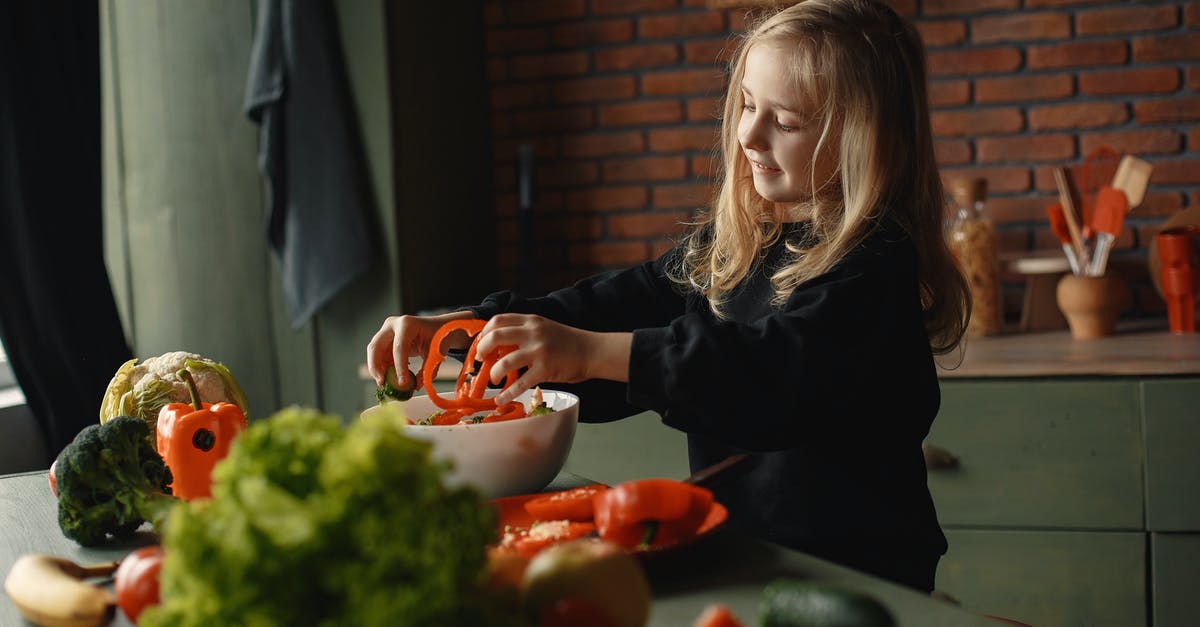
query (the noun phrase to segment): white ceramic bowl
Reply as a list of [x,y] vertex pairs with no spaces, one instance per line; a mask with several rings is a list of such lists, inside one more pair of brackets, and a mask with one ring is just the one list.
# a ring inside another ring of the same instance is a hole
[[[447,484],[453,486],[472,484],[488,498],[493,498],[538,492],[551,482],[562,468],[573,442],[579,411],[579,397],[565,392],[543,390],[543,398],[553,413],[500,422],[438,426],[409,425],[405,433],[414,438],[432,442],[434,458],[451,460],[453,466],[447,478]],[[413,421],[424,419],[439,410],[427,396],[416,396],[401,403],[407,417]],[[531,392],[527,391],[516,399],[528,406]],[[452,397],[452,392],[442,396]],[[377,408],[369,408],[364,414]]]

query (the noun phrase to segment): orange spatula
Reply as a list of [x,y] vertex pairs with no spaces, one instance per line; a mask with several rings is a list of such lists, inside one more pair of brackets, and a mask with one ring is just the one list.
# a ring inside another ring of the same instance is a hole
[[1128,209],[1128,202],[1125,193],[1105,184],[1098,189],[1091,225],[1097,236],[1096,247],[1087,270],[1087,276],[1104,276],[1108,257],[1115,239],[1123,228],[1123,222]]
[[1078,257],[1073,246],[1069,229],[1061,204],[1054,204],[1047,208],[1047,212],[1050,226],[1052,231],[1062,244],[1062,248],[1071,268],[1073,274],[1079,275],[1081,271]]

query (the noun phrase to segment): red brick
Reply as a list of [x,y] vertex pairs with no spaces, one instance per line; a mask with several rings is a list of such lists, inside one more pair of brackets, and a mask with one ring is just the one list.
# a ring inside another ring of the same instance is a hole
[[888,4],[898,15],[906,17],[914,17],[917,13],[917,0],[883,0],[885,4]]
[[682,152],[692,150],[705,150],[712,149],[717,140],[718,130],[715,126],[700,126],[696,127],[656,129],[649,130],[649,146],[651,151],[660,153],[673,152]]
[[1070,16],[1066,13],[1058,12],[1020,12],[971,19],[971,40],[975,43],[990,43],[1010,41],[1024,41],[1068,38],[1071,34]]
[[599,169],[594,162],[561,162],[541,163],[538,168],[538,180],[539,184],[552,187],[559,187],[575,185],[596,183],[599,179]]
[[499,2],[487,2],[483,8],[483,14],[484,24],[490,27],[494,27],[503,23],[505,19],[503,5]]
[[512,83],[492,86],[489,99],[493,109],[506,109],[549,104],[551,100],[551,90],[548,84],[544,83]]
[[641,101],[627,104],[605,105],[599,107],[598,115],[600,125],[605,127],[624,126],[637,126],[649,124],[676,123],[682,121],[683,115],[683,108],[680,102],[676,100],[660,100],[658,101]]
[[1151,177],[1151,183],[1158,185],[1193,185],[1200,184],[1200,158],[1192,158],[1161,161],[1154,162],[1154,170]]
[[965,105],[970,101],[971,90],[969,81],[964,80],[939,80],[930,82],[928,86],[928,95],[930,106],[935,108]]
[[1022,55],[1019,49],[1010,47],[987,48],[929,52],[928,57],[929,75],[933,77],[957,75],[971,75],[1013,72],[1020,67]]
[[1130,118],[1126,105],[1119,103],[1098,102],[1094,103],[1049,105],[1030,108],[1028,112],[1030,129],[1037,131],[1076,128],[1090,128],[1122,124]]
[[570,211],[607,211],[641,209],[647,206],[648,195],[645,186],[617,186],[607,185],[568,192],[566,199],[567,206]]
[[633,39],[633,22],[629,19],[610,19],[602,20],[593,19],[581,22],[575,22],[557,25],[551,29],[551,40],[557,46],[569,48],[580,48],[595,44],[610,44],[626,42]]
[[1077,12],[1076,17],[1076,34],[1081,35],[1100,35],[1135,32],[1141,32],[1174,28],[1178,22],[1176,5],[1172,4],[1160,6],[1143,6]]
[[686,120],[694,122],[717,122],[722,114],[722,99],[717,97],[702,97],[689,99],[686,104]]
[[946,168],[941,170],[942,180],[947,181],[958,176],[982,177],[987,179],[989,194],[997,194],[1023,192],[1029,190],[1030,180],[1028,168],[1020,167],[1001,167],[999,168],[974,168],[966,169]]
[[1014,196],[990,197],[987,201],[986,206],[994,222],[998,224],[1025,222],[1044,222],[1048,220],[1046,208],[1057,203],[1057,197],[1048,195],[1022,195]]
[[593,266],[601,268],[627,266],[637,264],[649,259],[649,249],[646,243],[633,241],[623,242],[591,242],[571,244],[568,248],[568,258],[571,264],[583,266]]
[[673,212],[671,213],[646,213],[611,215],[607,217],[608,234],[612,237],[622,239],[636,239],[658,237],[669,234],[682,232],[685,228],[682,223],[689,215],[685,212]]
[[571,108],[555,109],[527,110],[514,113],[513,118],[513,129],[518,132],[546,132],[580,130],[591,128],[594,124],[594,117],[590,107],[573,107]]
[[512,133],[514,124],[511,114],[506,112],[492,112],[490,119],[490,127],[494,136],[505,136]]
[[567,19],[583,17],[586,12],[586,5],[584,0],[516,0],[505,3],[507,20],[512,23],[525,23],[562,21]]
[[514,28],[510,29],[500,29],[487,32],[486,37],[486,50],[490,54],[536,50],[543,50],[547,47],[548,37],[546,31],[541,28]]
[[1087,133],[1080,136],[1080,154],[1091,154],[1098,146],[1108,145],[1119,153],[1135,154],[1165,154],[1181,152],[1182,146],[1182,135],[1174,130],[1159,128],[1145,128],[1147,129],[1126,130],[1096,133]]
[[1134,113],[1138,124],[1147,124],[1168,122],[1186,122],[1200,120],[1200,97],[1188,97],[1184,98],[1165,98],[1139,101],[1134,103]]
[[1200,33],[1179,34],[1154,37],[1135,38],[1132,43],[1133,59],[1137,62],[1180,61],[1200,59]]
[[487,60],[486,69],[487,78],[490,83],[494,83],[506,80],[508,77],[508,64],[507,59],[499,58],[491,58]]
[[554,85],[554,94],[556,102],[569,103],[597,102],[632,99],[636,94],[636,81],[631,75],[593,77],[559,82]]
[[720,33],[725,31],[725,23],[724,16],[718,12],[703,12],[699,13],[667,14],[637,18],[637,31],[639,39],[652,39],[675,38]]
[[535,238],[543,241],[564,240],[572,241],[587,240],[596,240],[604,237],[604,220],[594,213],[588,212],[572,213],[574,212],[535,217]]
[[1200,67],[1188,67],[1186,70],[1186,82],[1189,89],[1194,91],[1196,90],[1200,90]]
[[530,78],[543,78],[573,76],[581,75],[587,73],[589,64],[588,54],[584,52],[562,52],[557,53],[520,56],[513,58],[511,62],[511,73],[513,77],[525,79]]
[[1049,69],[1125,63],[1127,57],[1126,44],[1122,41],[1077,41],[1059,44],[1029,46],[1027,53],[1028,57],[1027,64],[1030,69]]
[[962,165],[970,162],[972,155],[970,144],[964,140],[940,140],[934,142],[934,151],[936,160],[939,166],[956,165]]
[[976,139],[976,158],[979,163],[1030,162],[1062,161],[1075,157],[1075,143],[1073,135],[1057,134],[1036,135],[994,138],[990,137]]
[[1155,192],[1146,194],[1141,205],[1135,209],[1138,216],[1164,216],[1169,215],[1184,207],[1184,198],[1183,194],[1176,192]]
[[664,238],[660,238],[651,242],[651,247],[650,259],[657,259],[668,252],[675,244],[675,240]]
[[979,103],[988,103],[1055,100],[1072,96],[1074,92],[1073,77],[1069,74],[1045,74],[1043,75],[1022,75],[992,78],[982,78],[975,81],[975,100]]
[[1020,110],[1013,108],[978,108],[958,111],[939,111],[931,114],[931,121],[934,135],[941,137],[966,135],[970,136],[994,134],[1011,133],[1021,130],[1024,123]]
[[1083,73],[1079,75],[1080,91],[1085,94],[1102,95],[1147,94],[1169,93],[1178,90],[1180,83],[1179,69],[1172,67],[1157,67],[1155,68],[1140,68]]
[[736,42],[726,38],[693,40],[685,43],[683,57],[685,62],[692,65],[708,65],[713,64],[726,65],[730,61],[736,46]]
[[966,27],[964,22],[960,20],[941,20],[939,21],[923,21],[915,24],[924,44],[928,48],[961,44],[966,38]]
[[687,174],[687,161],[685,157],[679,156],[662,156],[612,160],[603,163],[603,181],[608,182],[653,181],[675,180],[684,179]]
[[739,10],[735,9],[726,12],[726,17],[728,21],[730,31],[736,33],[744,32],[747,29],[748,21],[754,13],[753,11]]
[[685,184],[655,185],[652,189],[652,205],[657,208],[686,208],[691,209],[706,206],[711,202],[715,187],[709,183],[687,183]]
[[689,158],[689,174],[691,178],[710,179],[714,179],[717,177],[720,160],[710,154],[694,155]]
[[1200,26],[1200,2],[1191,2],[1184,7],[1184,24],[1188,26]]
[[1015,9],[1019,8],[1019,0],[925,0],[923,7],[925,16],[939,16],[943,15],[980,13],[998,10]]
[[678,46],[672,44],[648,44],[625,46],[598,51],[595,56],[596,62],[596,69],[600,71],[611,71],[658,67],[675,64],[679,58]]
[[642,93],[649,96],[721,94],[724,90],[726,81],[724,74],[715,69],[703,69],[650,73],[642,75]]
[[636,15],[649,12],[662,11],[676,8],[678,4],[677,0],[593,0],[592,5],[593,14],[600,15],[627,14]]
[[1107,4],[1111,4],[1111,0],[1026,0],[1025,5],[1028,8],[1039,8],[1069,6]]
[[646,143],[641,131],[628,131],[624,132],[607,132],[567,135],[562,138],[562,155],[569,157],[598,157],[618,155],[639,154],[644,153]]
[[493,162],[498,163],[515,163],[517,151],[522,144],[530,145],[534,151],[535,157],[538,161],[557,158],[562,155],[559,145],[558,136],[542,136],[534,138],[527,137],[496,140],[492,142]]
[[1196,127],[1189,129],[1188,134],[1187,146],[1189,151],[1200,152],[1200,127]]

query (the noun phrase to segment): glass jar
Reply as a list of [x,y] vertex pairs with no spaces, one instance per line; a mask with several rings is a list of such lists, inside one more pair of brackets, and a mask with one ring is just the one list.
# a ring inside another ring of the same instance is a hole
[[999,268],[995,228],[986,211],[986,178],[962,178],[950,181],[949,188],[954,204],[954,214],[948,227],[947,240],[968,285],[973,301],[973,308],[967,331],[967,337],[979,337],[999,334],[1002,330],[1003,310],[999,280]]

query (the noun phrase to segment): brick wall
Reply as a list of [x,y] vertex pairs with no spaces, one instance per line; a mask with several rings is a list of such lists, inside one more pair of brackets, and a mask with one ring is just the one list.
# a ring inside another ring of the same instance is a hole
[[[745,27],[749,9],[710,9],[706,0],[489,0],[484,3],[502,283],[512,285],[516,281],[519,237],[515,158],[518,144],[530,144],[536,153],[537,196],[531,214],[541,287],[552,288],[598,270],[635,263],[659,255],[683,229],[679,223],[711,196],[717,110],[724,83],[724,65],[734,36]],[[928,48],[933,128],[944,176],[983,175],[990,181],[990,209],[1001,231],[1001,247],[1004,252],[1059,250],[1045,220],[1045,206],[1056,201],[1051,167],[1066,164],[1078,167],[1097,146],[1106,145],[1151,161],[1155,168],[1145,203],[1131,215],[1113,253],[1116,269],[1129,278],[1135,297],[1130,316],[1159,315],[1163,305],[1147,279],[1145,250],[1159,224],[1182,207],[1200,207],[1200,2],[1123,2],[1088,0],[889,0],[892,7],[916,23]],[[1010,315],[1019,307],[1019,286],[1011,276],[1006,293]]]

